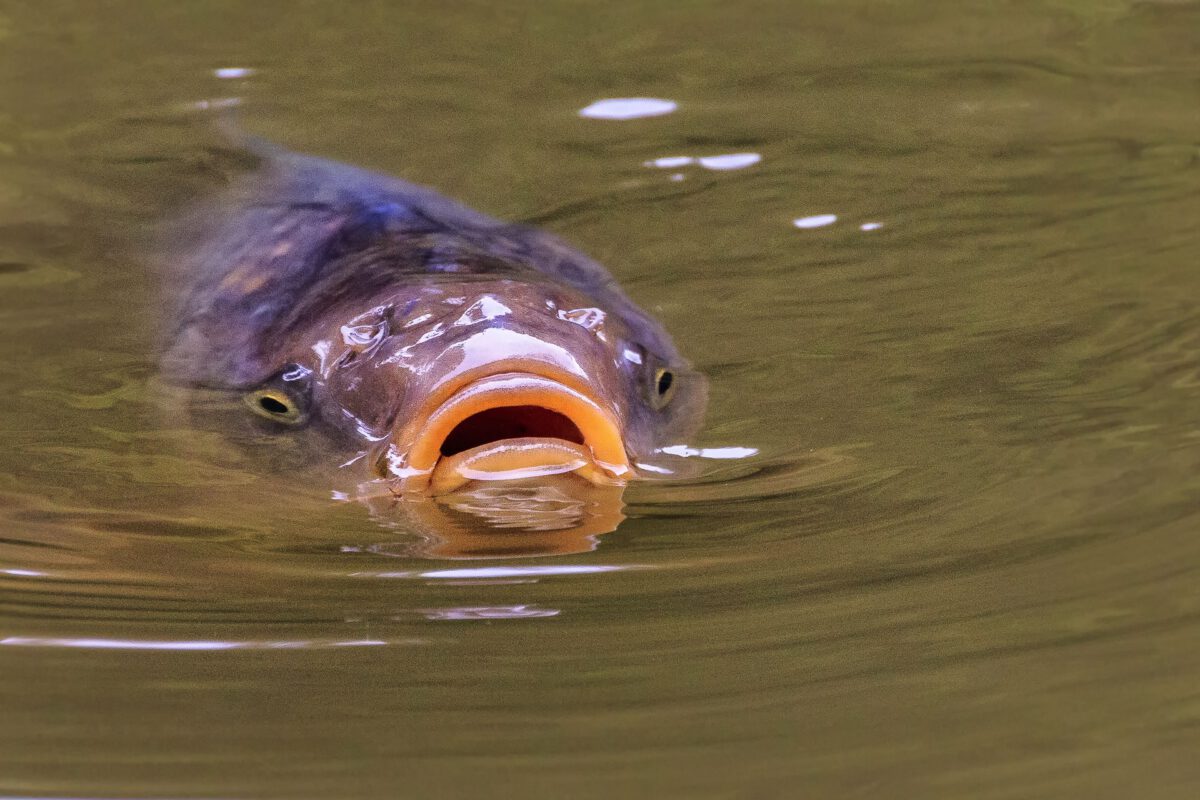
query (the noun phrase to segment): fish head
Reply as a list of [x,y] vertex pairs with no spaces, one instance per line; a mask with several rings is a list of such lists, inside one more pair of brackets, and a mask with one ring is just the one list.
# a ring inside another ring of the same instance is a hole
[[620,484],[639,475],[639,464],[665,443],[681,441],[698,427],[706,401],[706,382],[689,368],[654,321],[634,308],[602,308],[580,291],[554,283],[504,278],[429,280],[335,310],[302,337],[281,374],[302,378],[311,410],[366,440],[377,473],[391,482],[396,492],[450,493],[471,481],[517,480],[570,473],[597,485]]

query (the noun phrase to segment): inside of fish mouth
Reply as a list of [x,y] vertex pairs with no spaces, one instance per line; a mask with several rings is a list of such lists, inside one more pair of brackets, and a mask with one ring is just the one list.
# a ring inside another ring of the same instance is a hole
[[537,405],[515,405],[489,408],[468,416],[454,427],[441,444],[440,453],[442,457],[453,456],[486,445],[507,440],[532,438],[555,439],[579,445],[586,445],[585,437],[574,421],[564,414]]

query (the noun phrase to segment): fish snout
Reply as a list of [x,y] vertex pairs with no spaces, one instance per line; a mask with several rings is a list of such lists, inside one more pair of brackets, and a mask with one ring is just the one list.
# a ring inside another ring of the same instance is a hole
[[465,383],[425,416],[418,416],[399,426],[393,445],[389,470],[399,480],[401,491],[416,490],[437,494],[451,492],[471,481],[499,481],[573,473],[595,484],[621,484],[633,472],[626,451],[619,417],[609,405],[578,384],[572,385],[547,375],[515,371],[489,375]]

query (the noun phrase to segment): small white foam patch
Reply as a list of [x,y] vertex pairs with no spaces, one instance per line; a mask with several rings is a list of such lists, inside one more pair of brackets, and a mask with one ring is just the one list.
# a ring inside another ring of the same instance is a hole
[[0,569],[0,574],[22,577],[43,577],[47,575],[46,573],[33,570],[12,568],[6,568],[4,569]]
[[877,230],[883,227],[883,223],[879,222],[867,222],[860,225],[860,230],[867,232]]
[[597,101],[580,110],[579,115],[586,118],[609,120],[627,120],[665,115],[676,111],[679,105],[671,100],[656,98],[610,98]]
[[836,214],[821,214],[794,219],[793,224],[796,228],[805,229],[809,229],[827,226],[836,222],[838,218]]
[[742,169],[758,163],[763,159],[759,153],[747,152],[702,157],[698,159],[698,164],[707,169],[720,171]]

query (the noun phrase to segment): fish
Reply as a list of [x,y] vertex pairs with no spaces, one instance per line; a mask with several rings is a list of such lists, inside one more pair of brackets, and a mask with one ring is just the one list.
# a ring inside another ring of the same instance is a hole
[[652,462],[665,445],[688,440],[703,423],[708,381],[682,356],[663,325],[630,299],[604,267],[550,232],[477,212],[424,186],[332,160],[296,153],[263,139],[239,133],[234,144],[242,169],[219,191],[166,227],[163,259],[171,275],[161,371],[169,382],[220,391],[271,430],[303,436],[319,431],[320,457],[362,472],[364,480],[396,497],[449,496],[474,486],[499,486],[566,476],[595,487],[618,486],[662,472]]

